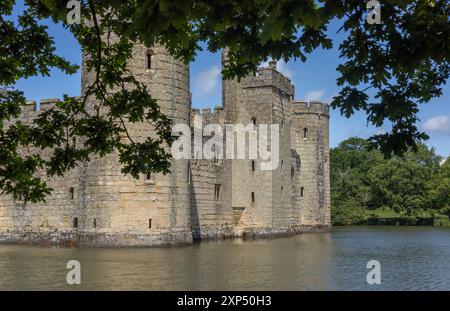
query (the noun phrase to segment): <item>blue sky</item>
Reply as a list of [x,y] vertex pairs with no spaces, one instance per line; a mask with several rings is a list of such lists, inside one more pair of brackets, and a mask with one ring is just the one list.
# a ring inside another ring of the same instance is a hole
[[[278,62],[278,69],[291,79],[296,88],[296,99],[317,100],[328,102],[340,90],[336,85],[337,74],[335,69],[339,63],[337,44],[332,50],[318,50],[311,54],[305,63],[300,61]],[[191,65],[191,90],[193,94],[193,106],[199,108],[221,106],[221,95],[220,54],[203,51],[198,53],[196,60]],[[447,83],[443,90],[443,95],[420,107],[420,116],[419,129],[424,130],[430,137],[426,144],[436,148],[437,153],[445,157],[450,156],[450,87]],[[24,91],[26,96],[30,100],[39,100],[45,98],[61,98],[64,93],[74,97],[80,95],[81,81],[81,76],[80,72],[74,75],[68,76],[54,69],[50,77],[35,77],[25,80],[19,80],[15,87]],[[364,114],[359,113],[348,119],[340,115],[339,111],[332,111],[330,121],[330,144],[332,148],[341,141],[351,136],[358,136],[366,138],[385,129],[377,128],[366,126],[366,119]],[[54,39],[58,54],[77,64],[81,64],[81,52],[78,44],[71,34],[60,26],[48,22],[49,32]],[[336,34],[338,24],[332,24],[329,30],[330,36],[338,43],[342,39],[340,34]]]

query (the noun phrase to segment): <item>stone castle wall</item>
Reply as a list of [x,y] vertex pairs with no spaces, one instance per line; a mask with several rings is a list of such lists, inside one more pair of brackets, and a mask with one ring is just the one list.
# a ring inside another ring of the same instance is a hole
[[[189,244],[196,240],[237,237],[285,235],[306,231],[327,229],[330,225],[329,166],[328,133],[329,107],[321,103],[304,103],[293,100],[295,89],[290,80],[277,71],[274,61],[266,68],[260,68],[255,76],[246,77],[239,82],[235,80],[223,80],[223,106],[213,109],[191,109],[191,96],[189,90],[189,67],[169,55],[163,47],[157,46],[150,48],[136,43],[128,66],[136,78],[147,86],[152,97],[156,99],[162,111],[176,123],[182,123],[200,131],[207,124],[254,124],[278,124],[280,132],[278,167],[272,171],[260,170],[261,159],[231,160],[218,157],[214,159],[173,160],[170,175],[154,174],[136,179],[122,175],[117,153],[81,164],[63,177],[47,179],[54,192],[44,203],[26,205],[6,196],[0,197],[0,243],[37,243],[86,246],[149,246],[173,244]],[[42,111],[55,106],[57,100],[44,100],[38,105],[32,101],[23,110],[21,122],[30,122]],[[137,141],[155,133],[149,124],[127,124],[130,135]],[[93,74],[83,69],[83,88],[93,79]],[[202,115],[203,125],[194,124],[194,116]],[[88,99],[88,107],[93,108],[96,100]],[[151,55],[151,68],[147,69],[148,55]]]
[[[38,204],[25,204],[10,197],[2,196],[0,199],[0,240],[5,242],[14,241],[33,242],[42,238],[52,242],[62,243],[73,240],[73,228],[74,222],[78,216],[78,211],[82,210],[82,201],[77,199],[81,197],[74,191],[78,191],[85,182],[85,175],[82,174],[79,168],[69,171],[64,177],[44,178],[48,186],[54,189],[52,196],[47,202]],[[43,111],[53,108],[58,101],[57,99],[45,99],[38,103],[31,101],[23,108],[21,120],[12,120],[12,122],[20,121],[28,125]],[[28,150],[21,150],[25,154],[31,154],[37,151],[29,148]]]
[[[194,240],[234,237],[233,213],[228,199],[231,192],[227,178],[227,162],[223,156],[219,156],[219,149],[216,149],[217,156],[213,159],[194,159],[190,160],[190,167],[191,175],[190,179],[191,197],[191,221]],[[201,110],[193,109],[191,115],[191,124],[195,131],[201,134],[205,125],[212,124],[218,124],[223,128],[225,121],[224,115],[222,107],[215,107],[213,111],[206,109]],[[202,123],[197,125],[194,121],[196,117],[201,117]],[[205,136],[202,140],[203,143],[211,137]],[[194,137],[192,137],[192,145],[194,142]]]
[[300,196],[297,195],[301,209],[301,224],[321,227],[319,226],[331,226],[330,212],[329,146],[329,106],[319,102],[313,102],[309,103],[293,101],[294,126],[291,141],[293,148],[300,157],[299,190]]

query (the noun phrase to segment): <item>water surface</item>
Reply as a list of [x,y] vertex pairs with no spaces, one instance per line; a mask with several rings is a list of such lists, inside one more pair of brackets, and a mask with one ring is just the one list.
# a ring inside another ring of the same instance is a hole
[[[71,249],[0,245],[0,290],[200,290],[450,290],[450,228],[420,227],[342,227],[333,229],[332,233],[314,233],[285,238],[245,241],[233,240],[214,242],[205,242],[191,246],[174,248],[86,249]],[[81,264],[82,284],[69,286],[66,282],[66,263],[70,260],[78,260]],[[381,285],[367,285],[367,261],[374,259],[381,263]]]

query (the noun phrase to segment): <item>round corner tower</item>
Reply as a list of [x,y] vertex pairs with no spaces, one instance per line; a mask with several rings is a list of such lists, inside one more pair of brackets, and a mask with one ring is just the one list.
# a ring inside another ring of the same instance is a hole
[[300,158],[299,168],[300,172],[296,187],[298,191],[297,196],[298,203],[301,209],[300,218],[300,225],[307,229],[320,229],[331,226],[330,213],[330,190],[329,167],[329,126],[330,110],[328,105],[320,102],[309,102],[293,101],[293,110],[292,133],[291,139],[292,147],[296,151]]
[[[84,189],[80,191],[85,205],[80,214],[80,231],[95,238],[92,244],[105,245],[152,245],[192,243],[192,236],[190,225],[190,212],[189,208],[190,194],[188,186],[188,160],[172,160],[170,174],[149,174],[137,180],[122,174],[118,154],[111,154],[101,159],[97,158],[86,164]],[[138,43],[132,49],[132,57],[128,62],[128,68],[137,81],[145,85],[151,95],[157,102],[162,112],[175,123],[189,124],[190,110],[189,65],[171,56],[164,46],[156,45],[150,48]],[[127,123],[127,130],[134,141],[144,141],[147,137],[156,135],[153,127],[147,123]],[[87,73],[83,65],[83,90],[92,78],[92,73]]]

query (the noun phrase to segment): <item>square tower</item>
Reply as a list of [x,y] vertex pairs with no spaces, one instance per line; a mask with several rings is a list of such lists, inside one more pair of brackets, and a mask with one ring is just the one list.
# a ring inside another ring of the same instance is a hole
[[[229,160],[231,189],[231,205],[236,214],[241,213],[239,221],[235,226],[238,233],[255,235],[291,232],[298,224],[299,214],[299,207],[292,205],[293,189],[291,143],[292,101],[295,90],[289,79],[276,70],[276,61],[270,61],[268,67],[260,67],[255,75],[246,77],[239,80],[223,80],[223,103],[226,122],[246,129],[245,138],[246,154],[244,159],[236,159],[237,154],[238,134],[234,134],[235,160]],[[276,157],[273,168],[269,170],[263,169],[262,163],[267,161],[261,152],[261,148],[266,148],[262,143],[262,138],[265,134],[269,143],[267,147],[272,157]],[[277,128],[277,141],[272,140],[271,130],[267,133],[260,131],[264,125],[270,128],[274,124]],[[251,158],[248,151],[251,144],[256,145],[258,150],[256,159]],[[222,64],[226,67],[227,57],[226,50],[222,55]],[[252,127],[258,133],[250,139]],[[270,150],[273,141],[275,150]]]

